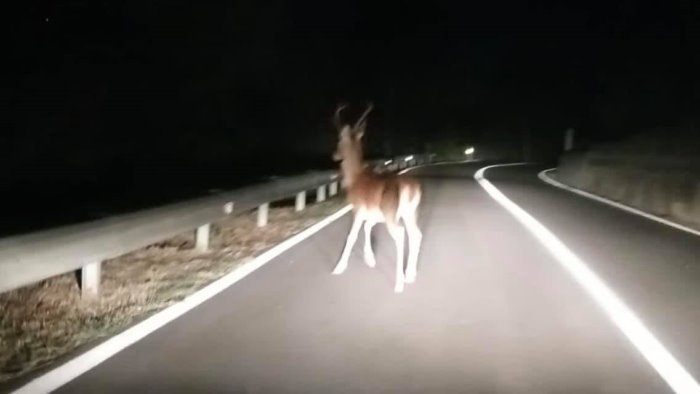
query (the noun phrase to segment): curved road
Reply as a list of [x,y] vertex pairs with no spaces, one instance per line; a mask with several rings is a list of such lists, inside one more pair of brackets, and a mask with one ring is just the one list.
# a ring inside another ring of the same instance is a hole
[[[393,294],[393,244],[383,226],[374,227],[374,240],[378,266],[370,270],[362,261],[362,236],[358,240],[347,271],[342,276],[330,276],[350,225],[348,214],[228,289],[60,388],[61,393],[185,392],[406,393],[668,393],[670,388],[593,300],[538,241],[472,179],[478,164],[425,167],[414,172],[424,180],[426,191],[420,220],[425,234],[417,281],[401,295]],[[523,166],[490,169],[485,176],[502,192],[545,225],[582,258],[636,312],[657,337],[693,376],[700,374],[700,239],[549,186],[537,179],[538,167]]]

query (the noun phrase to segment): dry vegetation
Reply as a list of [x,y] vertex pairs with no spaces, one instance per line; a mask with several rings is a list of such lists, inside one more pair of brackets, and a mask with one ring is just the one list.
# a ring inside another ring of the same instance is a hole
[[295,213],[293,207],[271,208],[269,215],[270,225],[257,229],[255,211],[227,219],[212,226],[211,250],[202,254],[193,251],[193,234],[184,234],[103,263],[102,295],[99,300],[89,302],[81,300],[75,274],[68,274],[46,280],[40,283],[0,295],[0,383],[37,369],[85,344],[115,334],[136,320],[167,307],[234,269],[261,252],[317,222],[342,207],[345,203],[340,197],[310,206],[303,213]]

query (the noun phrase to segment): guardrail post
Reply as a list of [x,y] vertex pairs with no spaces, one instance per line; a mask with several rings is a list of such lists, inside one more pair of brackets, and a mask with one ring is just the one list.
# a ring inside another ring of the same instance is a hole
[[296,196],[295,210],[298,212],[304,210],[306,203],[306,191],[301,191],[303,192],[299,192]]
[[318,186],[316,198],[316,202],[322,202],[326,200],[326,185]]
[[87,264],[81,268],[80,277],[81,294],[83,299],[90,299],[98,297],[100,292],[101,272],[101,262],[96,262]]
[[207,250],[209,245],[210,224],[206,224],[197,228],[195,232],[195,247],[197,251],[203,252]]
[[260,205],[258,209],[257,222],[257,226],[260,227],[267,225],[268,221],[268,219],[269,203],[265,203],[261,205]]
[[334,196],[337,194],[338,190],[338,183],[339,182],[335,181],[329,184],[329,196]]

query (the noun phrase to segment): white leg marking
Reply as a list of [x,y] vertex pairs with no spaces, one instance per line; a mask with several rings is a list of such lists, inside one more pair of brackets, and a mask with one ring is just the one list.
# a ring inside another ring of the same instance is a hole
[[403,292],[405,279],[404,278],[403,256],[404,246],[404,228],[399,225],[388,226],[391,235],[395,242],[396,246],[396,279],[394,291],[398,293]]
[[368,266],[372,268],[376,266],[376,260],[372,249],[371,240],[371,233],[373,226],[374,228],[375,223],[370,221],[365,221],[364,226],[365,239],[364,246],[364,253],[365,261]]
[[404,219],[408,236],[409,250],[408,260],[405,279],[406,283],[415,283],[417,272],[417,265],[422,239],[422,233],[417,225],[415,217],[413,216],[406,219]]

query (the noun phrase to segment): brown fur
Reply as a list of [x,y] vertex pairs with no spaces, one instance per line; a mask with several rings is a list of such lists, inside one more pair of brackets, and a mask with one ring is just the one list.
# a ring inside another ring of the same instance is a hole
[[[403,290],[404,281],[411,283],[415,278],[417,261],[422,235],[417,225],[417,212],[422,192],[420,183],[414,178],[405,175],[387,174],[377,174],[366,168],[363,161],[362,139],[366,128],[366,116],[372,108],[371,104],[354,126],[342,125],[339,118],[340,112],[344,107],[339,107],[334,120],[339,132],[338,147],[333,156],[336,160],[341,162],[341,168],[348,201],[353,207],[354,221],[343,253],[333,273],[340,274],[346,269],[350,249],[356,240],[360,225],[364,222],[365,228],[365,255],[368,265],[374,266],[374,256],[371,249],[369,233],[375,223],[385,223],[390,234],[394,238],[397,248],[397,280],[395,289],[398,293]],[[409,260],[405,279],[403,271],[403,252],[404,230],[399,221],[403,221],[409,236]]]

